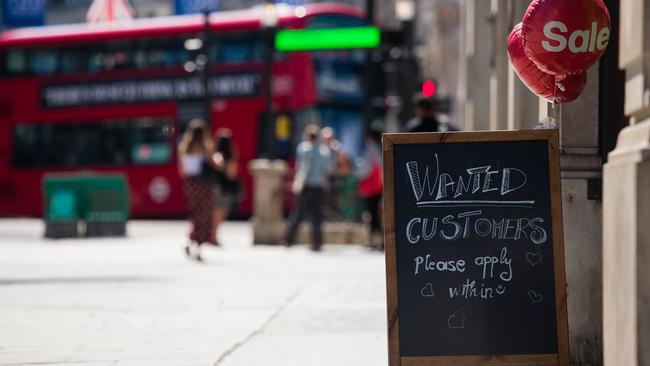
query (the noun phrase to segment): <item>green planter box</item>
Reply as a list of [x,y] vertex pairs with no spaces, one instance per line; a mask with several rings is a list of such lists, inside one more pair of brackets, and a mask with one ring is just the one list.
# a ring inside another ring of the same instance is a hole
[[79,189],[77,177],[73,175],[46,175],[43,180],[44,202],[45,202],[44,213],[44,219],[46,224],[45,237],[52,238],[66,238],[79,236],[79,222],[81,215],[79,195],[78,189]]
[[47,175],[44,179],[43,184],[45,196],[45,210],[44,217],[46,224],[46,237],[66,237],[81,236],[80,231],[76,229],[73,236],[73,228],[80,227],[79,223],[85,223],[85,236],[121,236],[126,235],[126,225],[129,215],[128,186],[124,176],[112,175],[71,174],[69,175]]

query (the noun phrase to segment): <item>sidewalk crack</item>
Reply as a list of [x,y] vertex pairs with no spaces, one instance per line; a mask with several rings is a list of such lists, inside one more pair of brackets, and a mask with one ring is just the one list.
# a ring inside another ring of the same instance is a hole
[[252,332],[242,340],[238,342],[233,345],[228,349],[214,362],[213,366],[220,366],[225,360],[228,357],[237,350],[258,335],[264,332],[267,328],[283,311],[302,291],[305,286],[304,284],[293,292],[267,320],[257,329]]

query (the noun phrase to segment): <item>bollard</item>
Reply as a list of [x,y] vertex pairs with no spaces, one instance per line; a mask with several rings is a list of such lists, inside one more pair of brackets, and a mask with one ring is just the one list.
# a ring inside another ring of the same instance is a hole
[[282,239],[284,234],[285,226],[283,215],[283,179],[288,170],[286,162],[280,160],[256,159],[249,162],[249,169],[253,178],[253,215],[251,219],[253,230],[253,238],[254,244],[278,244]]

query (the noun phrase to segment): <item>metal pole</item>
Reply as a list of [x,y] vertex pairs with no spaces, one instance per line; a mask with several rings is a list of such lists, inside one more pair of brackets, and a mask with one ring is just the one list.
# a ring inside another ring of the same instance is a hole
[[273,70],[274,48],[274,29],[271,27],[266,29],[265,33],[266,39],[266,48],[264,64],[264,111],[268,118],[272,113],[272,104],[273,100],[272,89],[272,76]]
[[[373,77],[373,72],[374,70],[372,58],[373,50],[366,50],[365,64],[363,70],[364,101],[364,108],[365,129],[369,130],[373,121],[374,116],[373,105],[374,88]],[[374,0],[366,0],[366,22],[368,25],[372,25],[374,20]]]
[[266,144],[267,152],[269,158],[276,158],[276,145],[274,137],[273,124],[273,72],[274,48],[274,41],[275,27],[269,27],[264,30],[265,42],[265,52],[263,78],[263,88],[264,110],[262,134],[263,134],[262,138]]
[[206,10],[204,13],[203,45],[202,51],[204,59],[203,69],[201,70],[202,82],[204,93],[204,118],[209,127],[212,127],[212,114],[211,108],[212,100],[209,85],[210,87],[210,63],[209,59],[211,35],[210,21],[209,23],[210,12]]

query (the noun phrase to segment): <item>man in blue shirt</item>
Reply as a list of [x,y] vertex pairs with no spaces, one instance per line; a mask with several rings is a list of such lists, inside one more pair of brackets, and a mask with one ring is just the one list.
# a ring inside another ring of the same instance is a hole
[[287,231],[284,244],[290,246],[294,244],[298,228],[305,215],[310,215],[312,224],[312,250],[319,251],[323,243],[322,234],[322,209],[328,177],[331,167],[331,161],[329,149],[318,142],[319,128],[314,125],[309,125],[305,128],[304,141],[297,146],[296,173],[296,179],[301,180],[296,193],[297,197],[288,221]]

